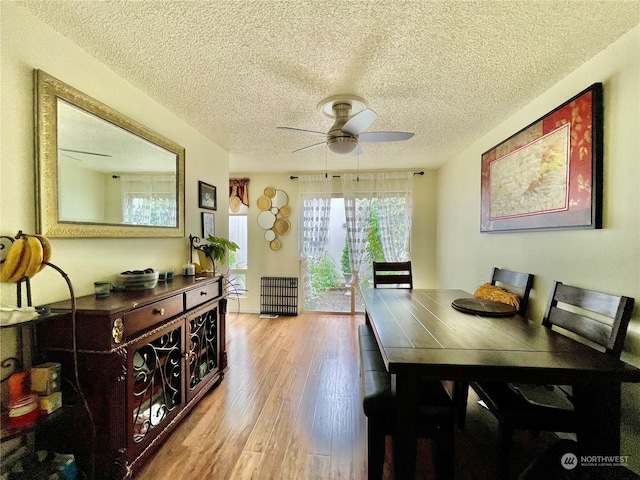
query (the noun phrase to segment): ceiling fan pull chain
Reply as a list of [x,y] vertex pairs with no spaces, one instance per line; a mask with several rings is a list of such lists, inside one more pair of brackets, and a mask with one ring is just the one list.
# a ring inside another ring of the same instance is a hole
[[325,179],[328,178],[328,147],[329,146],[325,145]]

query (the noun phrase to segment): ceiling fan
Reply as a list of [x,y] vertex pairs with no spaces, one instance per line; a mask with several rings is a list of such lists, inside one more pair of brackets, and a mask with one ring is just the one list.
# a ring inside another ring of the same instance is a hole
[[362,98],[351,95],[336,95],[325,99],[318,104],[318,108],[325,117],[336,120],[327,133],[289,127],[275,127],[279,129],[295,131],[325,137],[324,141],[295,150],[294,153],[303,151],[326,145],[333,152],[339,154],[349,154],[356,150],[360,142],[386,142],[409,140],[415,134],[409,132],[381,131],[365,132],[377,118],[377,113],[366,107],[366,103]]

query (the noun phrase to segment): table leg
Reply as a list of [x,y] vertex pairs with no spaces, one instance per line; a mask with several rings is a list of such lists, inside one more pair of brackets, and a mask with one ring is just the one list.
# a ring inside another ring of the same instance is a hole
[[[621,389],[620,383],[610,383],[604,382],[592,385],[577,385],[573,387],[574,400],[577,423],[577,433],[578,447],[581,458],[588,462],[581,469],[587,478],[601,478],[603,468],[598,468],[599,457],[620,455]],[[611,467],[603,469],[610,471]]]
[[397,407],[397,423],[393,438],[393,454],[395,478],[398,480],[413,480],[414,476],[416,457],[417,435],[416,425],[418,420],[419,410],[419,405],[417,379],[415,375],[405,375],[397,374],[395,377],[395,383]]

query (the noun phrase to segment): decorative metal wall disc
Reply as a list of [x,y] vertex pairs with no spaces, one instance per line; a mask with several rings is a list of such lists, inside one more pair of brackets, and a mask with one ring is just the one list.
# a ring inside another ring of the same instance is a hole
[[279,209],[279,214],[283,217],[289,217],[291,213],[291,208],[287,205],[284,206]]
[[263,195],[259,197],[257,201],[257,205],[260,210],[269,210],[271,207],[271,201],[269,197]]
[[276,233],[280,235],[284,235],[288,233],[290,230],[290,223],[287,219],[283,218],[278,218],[275,222],[274,226],[273,228]]

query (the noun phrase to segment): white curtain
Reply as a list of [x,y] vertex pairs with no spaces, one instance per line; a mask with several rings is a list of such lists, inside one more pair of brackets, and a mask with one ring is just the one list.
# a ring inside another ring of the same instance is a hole
[[151,175],[120,175],[123,223],[138,225],[177,226],[176,189],[176,182],[175,175]]
[[347,229],[347,240],[354,285],[359,285],[359,280],[370,272],[372,260],[367,249],[373,208],[377,208],[379,232],[385,261],[406,261],[410,259],[409,246],[411,227],[413,172],[387,172],[378,173],[343,174],[342,179]]
[[313,293],[311,288],[310,265],[321,258],[325,251],[329,228],[331,201],[332,177],[325,175],[301,175],[298,179],[300,185],[299,195],[300,213],[301,219],[300,224],[299,253],[302,264],[302,286],[305,301],[311,299]]
[[409,254],[412,210],[413,172],[387,172],[376,174],[376,189],[378,193],[378,212],[380,236],[383,250],[386,261],[393,262],[407,261],[411,259]]
[[342,174],[342,179],[345,215],[347,227],[347,239],[352,277],[352,284],[358,286],[359,280],[370,266],[371,261],[367,251],[367,244],[368,232],[371,215],[372,201],[374,196],[376,179],[374,173],[357,174]]

